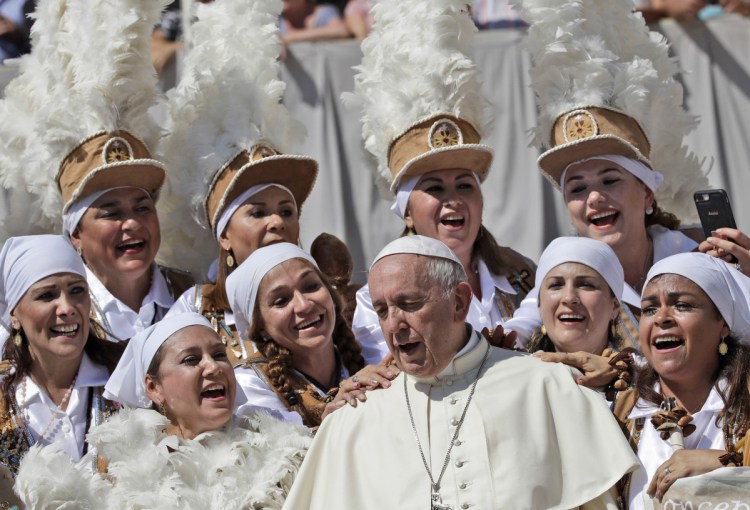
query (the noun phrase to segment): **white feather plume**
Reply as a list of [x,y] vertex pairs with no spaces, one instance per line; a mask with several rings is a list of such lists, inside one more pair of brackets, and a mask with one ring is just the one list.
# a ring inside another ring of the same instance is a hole
[[620,0],[510,0],[530,26],[525,44],[535,62],[530,74],[539,109],[539,117],[534,141],[541,149],[548,145],[552,126],[559,115],[577,106],[609,106],[623,111],[640,122],[651,142],[651,159],[654,169],[664,174],[665,180],[655,195],[661,208],[674,214],[685,223],[698,222],[691,193],[709,186],[698,158],[683,145],[684,136],[696,127],[697,119],[686,112],[683,106],[683,88],[675,78],[679,71],[676,61],[669,56],[667,40],[659,34],[650,32],[641,15],[634,12],[632,2]]
[[249,150],[262,139],[283,153],[289,152],[293,143],[305,135],[304,127],[292,118],[281,101],[286,84],[280,79],[278,19],[282,9],[282,0],[219,0],[213,3],[199,5],[198,20],[192,27],[193,47],[188,54],[180,84],[168,94],[168,130],[160,145],[159,152],[166,161],[169,171],[159,206],[163,239],[160,259],[165,264],[190,270],[197,279],[205,277],[209,264],[217,255],[218,249],[203,208],[209,186],[218,170],[232,159],[242,149]]
[[362,135],[365,147],[375,158],[378,167],[372,169],[379,185],[387,190],[392,179],[388,166],[388,152],[391,142],[418,121],[439,113],[452,114],[469,122],[483,135],[488,122],[486,102],[481,95],[477,67],[470,58],[476,28],[468,12],[466,0],[421,0],[405,3],[401,0],[380,0],[373,6],[374,23],[373,30],[362,43],[363,59],[356,76],[354,94],[344,94],[342,98],[347,106],[357,107],[362,110]]
[[160,132],[146,113],[156,98],[156,76],[150,60],[150,38],[152,30],[168,0],[50,0],[37,3],[36,20],[32,29],[32,52],[21,60],[20,75],[5,88],[5,98],[0,104],[0,140],[6,149],[0,153],[0,185],[10,193],[10,215],[0,230],[0,239],[13,235],[60,231],[62,202],[55,180],[61,160],[85,138],[98,131],[124,127],[134,132],[152,148]]

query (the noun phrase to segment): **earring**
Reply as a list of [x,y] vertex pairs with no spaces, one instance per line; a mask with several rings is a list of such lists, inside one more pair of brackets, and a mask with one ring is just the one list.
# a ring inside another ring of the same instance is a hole
[[725,356],[728,352],[728,345],[725,340],[726,337],[721,339],[721,341],[719,345],[719,353],[721,356]]
[[20,332],[20,330],[16,330],[13,340],[16,347],[21,347],[21,346],[23,342],[23,338]]
[[232,267],[235,265],[235,261],[231,253],[227,255],[226,259],[226,263],[227,267],[231,268]]
[[546,336],[547,334],[547,330],[545,326],[543,324],[540,329],[541,334]]
[[645,211],[646,215],[650,216],[651,215],[654,213],[654,209],[653,206],[649,206],[649,208]]

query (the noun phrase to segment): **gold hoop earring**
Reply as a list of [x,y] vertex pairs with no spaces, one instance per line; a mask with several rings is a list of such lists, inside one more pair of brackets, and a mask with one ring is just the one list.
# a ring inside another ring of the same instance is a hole
[[14,335],[13,340],[13,341],[16,347],[21,347],[23,343],[23,337],[22,337],[20,329],[16,331]]
[[226,259],[226,263],[227,267],[231,268],[235,265],[235,261],[234,258],[231,253],[227,255]]
[[719,345],[719,353],[721,356],[725,356],[728,352],[728,345],[725,341],[726,337],[721,339],[721,341]]
[[547,330],[545,326],[543,324],[540,329],[541,334],[546,336],[547,334]]

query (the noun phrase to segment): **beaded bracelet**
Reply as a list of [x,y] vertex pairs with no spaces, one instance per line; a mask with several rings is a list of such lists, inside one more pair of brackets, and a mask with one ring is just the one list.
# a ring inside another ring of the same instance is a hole
[[609,385],[605,387],[605,396],[608,401],[614,400],[616,392],[626,390],[629,386],[632,379],[632,368],[633,362],[632,349],[626,349],[615,353],[611,348],[607,348],[602,352],[602,356],[610,358],[608,364],[617,371],[617,376]]
[[737,467],[743,465],[743,454],[735,451],[731,451],[719,456],[719,460],[722,465],[726,467],[730,464],[732,464]]

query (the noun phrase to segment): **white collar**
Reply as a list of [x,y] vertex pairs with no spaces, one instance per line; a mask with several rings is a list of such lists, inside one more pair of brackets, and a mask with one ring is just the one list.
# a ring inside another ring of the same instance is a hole
[[494,297],[495,291],[496,288],[507,294],[516,295],[517,293],[515,289],[510,283],[506,276],[492,274],[483,259],[478,259],[477,264],[477,274],[479,278],[482,295],[482,301],[485,302],[491,301]]
[[[640,397],[628,417],[629,420],[649,417],[660,410],[657,405]],[[718,412],[724,409],[725,405],[719,392],[716,387],[717,385],[712,385],[711,390],[707,398],[699,412],[709,411],[710,412]],[[721,378],[718,382],[719,389],[725,393],[729,382],[725,378]],[[654,388],[658,391],[660,390],[660,385],[657,383]]]
[[[75,382],[74,389],[79,389],[89,387],[99,387],[105,385],[109,377],[109,371],[102,365],[97,364],[92,361],[85,351],[84,352],[79,367],[78,374]],[[41,389],[28,374],[25,376],[26,382],[25,399],[27,404],[36,398],[41,398]]]
[[[154,303],[161,308],[170,308],[174,302],[164,277],[156,264],[152,264],[152,271],[151,286],[141,305],[141,309]],[[87,279],[91,293],[100,306],[105,306],[106,303],[112,302],[116,302],[120,309],[130,309],[127,306],[114,296],[111,293],[91,270],[87,265],[86,269],[87,275]]]
[[433,384],[441,382],[444,379],[450,379],[455,377],[459,377],[477,367],[481,362],[487,350],[491,348],[487,341],[467,323],[466,325],[469,332],[469,340],[464,346],[454,357],[447,367],[436,376],[426,377],[409,376],[419,383],[424,383]]
[[698,245],[698,243],[681,232],[676,230],[671,230],[661,225],[652,225],[647,230],[653,242],[653,264],[665,258],[679,253],[683,253],[693,251]]
[[[690,252],[698,246],[698,243],[686,236],[682,232],[668,229],[661,225],[651,225],[647,230],[653,242],[653,264],[667,257],[680,253]],[[622,301],[635,307],[640,308],[641,304],[641,296],[626,282],[623,290]]]

